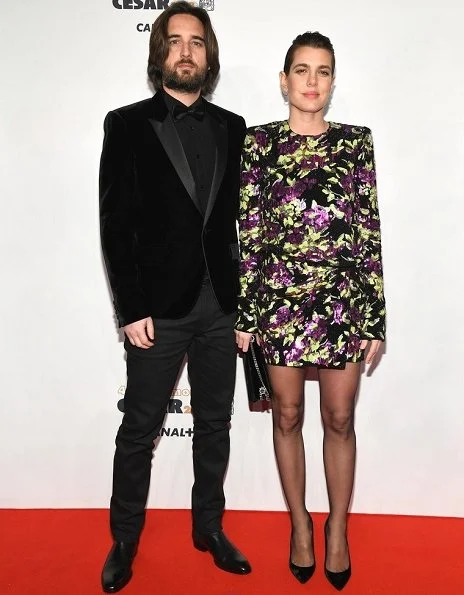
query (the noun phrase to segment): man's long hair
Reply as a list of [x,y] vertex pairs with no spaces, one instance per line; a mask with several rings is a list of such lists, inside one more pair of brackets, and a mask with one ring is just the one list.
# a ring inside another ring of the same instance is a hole
[[202,95],[211,95],[220,69],[218,43],[208,13],[203,9],[192,5],[188,2],[184,1],[178,1],[170,5],[156,20],[153,24],[150,37],[148,65],[147,70],[148,76],[157,91],[163,88],[162,74],[162,70],[169,52],[168,37],[168,22],[171,17],[178,14],[187,14],[195,17],[203,24],[204,30],[205,43],[207,63],[209,69],[206,75],[205,81],[201,89]]

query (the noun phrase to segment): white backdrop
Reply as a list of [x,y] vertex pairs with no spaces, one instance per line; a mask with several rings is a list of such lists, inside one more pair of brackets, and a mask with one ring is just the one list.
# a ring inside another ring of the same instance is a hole
[[[215,0],[215,10],[210,13],[220,42],[222,74],[214,101],[245,116],[249,125],[285,118],[286,109],[279,92],[278,73],[291,40],[304,30],[319,30],[333,39],[337,57],[337,81],[329,119],[372,127],[376,147],[388,313],[388,340],[384,356],[372,375],[364,374],[357,410],[358,459],[353,508],[355,512],[464,516],[464,432],[462,295],[464,291],[462,257],[463,160],[464,156],[463,10],[461,0],[384,2],[334,0],[330,3],[310,0]],[[70,2],[25,0],[4,5],[0,27],[1,105],[1,322],[0,507],[106,507],[109,499],[114,436],[122,414],[116,408],[125,384],[124,352],[116,330],[99,247],[97,185],[103,118],[108,110],[150,96],[145,74],[149,33],[136,30],[138,25],[154,21],[159,10],[116,9],[110,0]],[[240,366],[232,426],[232,451],[226,485],[229,509],[285,509],[272,450],[270,414],[248,412]],[[155,454],[150,507],[189,507],[192,473],[189,436],[175,436],[193,426],[190,413],[169,413],[165,426],[175,435],[163,437]],[[308,473],[308,505],[311,510],[327,510],[322,463],[317,383],[308,381],[305,433]],[[179,381],[177,398],[183,412],[189,408],[188,384],[184,374]]]

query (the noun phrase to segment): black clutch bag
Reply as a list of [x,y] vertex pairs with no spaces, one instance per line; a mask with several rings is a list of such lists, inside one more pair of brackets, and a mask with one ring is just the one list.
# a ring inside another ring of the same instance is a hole
[[250,404],[262,401],[270,401],[271,395],[271,387],[266,365],[262,351],[256,340],[254,334],[250,341],[248,350],[243,355],[244,372],[248,397]]

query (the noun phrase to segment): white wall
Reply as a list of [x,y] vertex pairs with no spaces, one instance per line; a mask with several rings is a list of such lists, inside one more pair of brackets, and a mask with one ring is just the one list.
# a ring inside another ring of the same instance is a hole
[[[279,93],[278,76],[286,49],[297,34],[310,29],[329,34],[336,48],[338,77],[329,119],[371,126],[375,138],[384,247],[388,325],[386,353],[372,375],[364,374],[357,410],[358,460],[353,510],[358,512],[464,516],[464,482],[463,315],[462,219],[464,138],[464,83],[462,75],[464,10],[459,0],[386,2],[332,0],[330,4],[314,1],[216,0],[212,18],[221,46],[222,73],[215,102],[244,115],[250,125],[286,117],[286,108]],[[1,319],[0,507],[105,507],[109,499],[114,436],[121,417],[116,405],[126,378],[123,351],[115,326],[99,248],[97,182],[103,118],[108,110],[150,96],[145,73],[149,34],[136,31],[138,23],[151,23],[159,13],[151,10],[115,10],[110,0],[9,2],[2,10],[0,49],[2,92],[0,96],[1,140]],[[232,453],[226,483],[229,509],[285,509],[272,451],[270,414],[249,413],[240,368],[232,433]],[[156,450],[150,507],[189,507],[192,476],[189,438],[165,437]],[[313,510],[327,510],[321,453],[321,430],[316,382],[308,382],[305,432],[308,472],[308,506]],[[191,428],[190,414],[169,414],[166,428]],[[186,375],[181,376],[178,388],[188,394]]]

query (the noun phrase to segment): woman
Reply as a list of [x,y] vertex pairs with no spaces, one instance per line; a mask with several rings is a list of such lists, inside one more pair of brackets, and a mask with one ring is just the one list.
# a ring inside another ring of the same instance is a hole
[[291,517],[290,570],[301,583],[309,580],[315,569],[312,520],[305,507],[305,459],[302,432],[304,386],[306,366],[316,366],[318,370],[324,437],[324,461],[330,508],[325,527],[326,550],[325,571],[328,580],[340,591],[351,577],[351,565],[346,534],[348,509],[352,492],[355,458],[354,406],[365,349],[367,364],[372,362],[384,338],[385,322],[379,219],[377,203],[372,137],[369,128],[326,122],[324,115],[334,84],[335,56],[331,40],[317,32],[307,32],[297,37],[288,51],[280,78],[282,91],[289,103],[289,120],[250,128],[246,139],[242,167],[242,188],[240,221],[241,247],[241,290],[236,335],[238,346],[245,352],[253,335],[259,338],[268,367],[273,393],[273,437],[279,472]]

